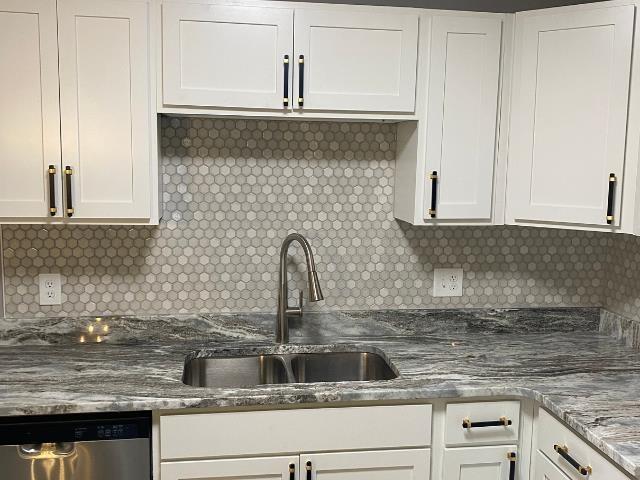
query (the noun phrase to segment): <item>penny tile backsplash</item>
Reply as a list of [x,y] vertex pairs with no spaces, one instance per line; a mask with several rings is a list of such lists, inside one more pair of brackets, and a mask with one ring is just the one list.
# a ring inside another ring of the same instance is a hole
[[[276,302],[279,245],[288,232],[299,231],[308,237],[315,253],[318,270],[326,300],[308,308],[357,309],[455,307],[604,306],[606,288],[611,282],[605,257],[614,242],[621,245],[615,261],[624,270],[627,248],[633,248],[633,261],[640,265],[640,239],[619,239],[600,233],[515,227],[413,227],[395,220],[392,213],[396,126],[389,124],[162,118],[161,134],[164,217],[159,227],[103,226],[2,226],[6,316],[11,317],[95,314],[179,313],[217,311],[274,311]],[[432,297],[433,267],[463,267],[465,292],[462,297]],[[63,282],[62,306],[38,306],[37,274],[59,271]],[[625,271],[630,286],[611,301],[611,307],[629,314],[637,311],[640,300],[626,300],[640,280]],[[293,288],[300,287],[304,263],[297,253],[292,266]]]

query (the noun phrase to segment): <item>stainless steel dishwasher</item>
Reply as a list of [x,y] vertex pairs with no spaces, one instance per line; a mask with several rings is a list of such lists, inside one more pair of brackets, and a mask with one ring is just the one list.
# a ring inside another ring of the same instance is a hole
[[0,478],[8,480],[151,480],[151,419],[149,413],[122,413],[110,415],[64,415],[0,418]]

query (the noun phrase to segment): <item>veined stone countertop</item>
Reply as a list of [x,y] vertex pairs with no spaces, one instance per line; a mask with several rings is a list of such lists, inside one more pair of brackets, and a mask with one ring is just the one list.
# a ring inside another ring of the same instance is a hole
[[[391,381],[263,386],[248,388],[195,388],[181,384],[181,376],[185,355],[199,349],[221,353],[236,349],[247,351],[282,351],[291,348],[273,346],[275,316],[262,314],[228,314],[185,316],[124,317],[50,319],[0,320],[0,416],[106,411],[177,409],[181,408],[295,404],[346,401],[411,400],[489,396],[512,396],[536,400],[560,417],[627,472],[640,479],[640,352],[599,332],[599,309],[544,309],[480,310],[432,310],[312,313],[291,323],[291,344],[317,345],[346,344],[380,348],[400,372],[400,378]],[[97,333],[104,333],[104,325],[108,326],[101,343],[95,343]]]

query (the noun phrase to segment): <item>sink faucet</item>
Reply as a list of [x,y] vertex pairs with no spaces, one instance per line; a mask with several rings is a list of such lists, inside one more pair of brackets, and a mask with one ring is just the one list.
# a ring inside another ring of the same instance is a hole
[[304,251],[308,276],[309,301],[314,302],[323,300],[323,297],[315,267],[313,255],[310,245],[304,236],[297,233],[291,233],[285,239],[282,244],[280,254],[279,282],[277,315],[276,332],[276,342],[280,344],[288,343],[289,339],[289,329],[288,318],[292,316],[302,317],[303,313],[303,293],[300,289],[300,299],[298,307],[289,307],[288,302],[287,256],[290,245],[295,241],[299,243]]

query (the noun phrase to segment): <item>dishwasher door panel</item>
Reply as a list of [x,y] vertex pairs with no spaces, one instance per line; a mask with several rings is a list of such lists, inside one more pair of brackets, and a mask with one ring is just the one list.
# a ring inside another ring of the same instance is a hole
[[83,441],[70,444],[72,448],[60,449],[60,453],[50,444],[37,444],[32,446],[4,445],[0,446],[0,464],[2,468],[2,478],[9,480],[149,480],[151,476],[149,441],[146,437],[130,439]]

